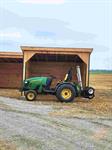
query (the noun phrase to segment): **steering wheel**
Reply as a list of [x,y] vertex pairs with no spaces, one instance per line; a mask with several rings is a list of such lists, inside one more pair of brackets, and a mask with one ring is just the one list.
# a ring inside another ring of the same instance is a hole
[[68,71],[66,75],[65,76],[64,81],[67,82],[72,80],[72,66]]

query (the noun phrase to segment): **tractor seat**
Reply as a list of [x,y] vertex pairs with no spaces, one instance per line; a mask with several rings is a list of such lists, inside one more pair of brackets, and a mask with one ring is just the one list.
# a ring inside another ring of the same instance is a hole
[[49,90],[52,82],[53,81],[53,77],[48,77],[48,80],[47,78],[45,89]]

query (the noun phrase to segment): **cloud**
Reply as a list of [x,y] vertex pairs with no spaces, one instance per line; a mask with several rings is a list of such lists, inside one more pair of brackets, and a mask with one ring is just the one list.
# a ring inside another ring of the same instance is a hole
[[35,36],[44,37],[55,37],[56,35],[56,33],[48,31],[43,31],[45,30],[41,31],[37,31],[35,35]]
[[[97,69],[98,68],[102,69],[105,68],[112,69],[111,62],[112,61],[111,57],[107,57],[112,55],[109,49],[107,45],[107,48],[104,44],[97,41],[97,36],[94,32],[94,34],[87,32],[80,32],[76,30],[73,30],[69,24],[65,21],[62,21],[58,19],[53,19],[34,17],[26,17],[20,16],[17,14],[2,8],[2,10],[1,8],[2,13],[0,13],[0,20],[3,20],[0,24],[0,29],[1,33],[0,40],[0,49],[1,51],[8,50],[12,51],[19,50],[21,45],[35,46],[56,47],[93,47],[94,49],[93,53],[92,54],[91,64],[92,64],[91,68]],[[104,67],[104,64],[106,57],[108,61]]]
[[[79,32],[75,31],[70,28],[68,23],[64,21],[61,21],[57,19],[40,18],[36,17],[23,17],[16,14],[12,12],[5,9],[2,9],[2,13],[0,15],[0,19],[4,21],[0,24],[1,33],[2,41],[3,42],[9,42],[9,39],[13,41],[10,41],[11,44],[15,43],[15,46],[10,46],[10,49],[17,49],[17,46],[20,47],[20,45],[29,45],[47,46],[68,47],[74,47],[74,45],[80,47],[81,43],[81,42],[85,42],[91,40],[95,40],[93,39],[97,37],[93,34],[89,33]],[[4,18],[4,14],[7,19],[5,21]]]
[[[64,21],[61,21],[57,19],[40,18],[38,17],[25,17],[19,16],[16,14],[4,9],[2,9],[2,13],[0,14],[0,20],[4,20],[1,24],[0,25],[0,29],[2,30],[7,29],[7,33],[8,31],[8,30],[12,32],[17,32],[21,30],[24,30],[30,34],[30,38],[31,36],[31,35],[35,37],[35,41],[37,37],[43,38],[43,39],[47,37],[47,38],[55,40],[55,44],[57,40],[64,41],[70,40],[69,41],[73,40],[74,42],[94,40],[96,37],[96,35],[89,33],[80,32],[73,30],[70,28],[68,23]],[[11,28],[16,28],[15,30],[13,29],[11,31]],[[4,15],[7,19],[5,20],[4,19]]]
[[20,3],[33,4],[61,4],[65,3],[65,0],[18,0],[16,1]]
[[21,38],[21,36],[20,32],[6,32],[0,31],[0,37],[3,38]]

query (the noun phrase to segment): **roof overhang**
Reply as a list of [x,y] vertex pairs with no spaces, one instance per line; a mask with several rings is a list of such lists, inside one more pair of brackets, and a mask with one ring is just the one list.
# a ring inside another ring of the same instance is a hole
[[0,58],[23,58],[23,56],[21,52],[0,52]]
[[0,52],[0,62],[22,62],[23,60],[23,54],[19,52]]
[[30,59],[36,54],[44,55],[42,54],[50,55],[48,54],[55,55],[65,55],[63,56],[68,55],[76,55],[80,57],[83,61],[83,62],[87,63],[90,55],[93,50],[92,48],[70,48],[54,47],[37,47],[25,46],[21,46],[21,48],[23,52],[24,58],[24,62],[26,62]]
[[23,52],[26,51],[35,51],[36,53],[47,54],[45,53],[52,54],[73,54],[77,52],[78,53],[91,53],[93,50],[93,48],[68,48],[54,47],[35,47],[25,46],[21,46],[21,48]]

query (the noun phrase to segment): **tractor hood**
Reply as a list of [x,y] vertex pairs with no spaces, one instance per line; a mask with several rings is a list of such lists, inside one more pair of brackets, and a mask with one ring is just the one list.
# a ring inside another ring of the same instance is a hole
[[33,78],[29,78],[25,80],[24,79],[23,86],[24,91],[25,89],[28,90],[33,90],[37,88],[38,87],[43,87],[41,86],[46,85],[46,80],[47,82],[48,77],[31,77]]
[[31,77],[33,78],[29,78],[23,81],[25,82],[29,81],[27,82],[34,81],[41,81],[45,80],[46,81],[48,77]]

